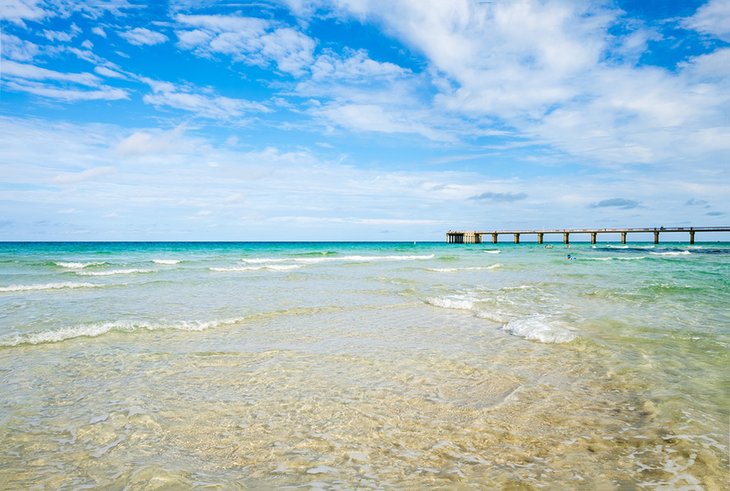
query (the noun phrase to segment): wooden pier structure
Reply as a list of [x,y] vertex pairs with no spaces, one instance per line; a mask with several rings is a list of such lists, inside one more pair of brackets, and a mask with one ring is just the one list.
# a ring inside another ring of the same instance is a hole
[[483,243],[483,236],[491,236],[491,242],[497,244],[499,235],[513,235],[515,245],[519,244],[521,235],[537,235],[537,244],[543,244],[544,236],[550,234],[563,234],[563,243],[570,244],[570,234],[590,234],[592,244],[596,244],[598,234],[613,233],[620,233],[621,243],[626,244],[628,233],[653,233],[654,245],[659,243],[660,233],[674,233],[681,232],[689,234],[689,243],[694,245],[696,232],[730,232],[730,226],[726,227],[665,227],[643,228],[612,228],[590,229],[561,229],[539,230],[505,230],[483,231],[450,231],[446,233],[446,243],[469,244],[478,244]]

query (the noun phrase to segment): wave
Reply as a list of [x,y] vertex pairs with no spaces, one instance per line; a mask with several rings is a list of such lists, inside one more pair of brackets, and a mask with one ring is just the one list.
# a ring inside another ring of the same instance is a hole
[[433,259],[435,256],[432,254],[428,255],[399,255],[377,256],[366,256],[356,255],[337,257],[311,258],[297,258],[293,260],[297,262],[308,263],[333,262],[366,262],[389,261],[399,261],[424,260]]
[[499,254],[502,252],[499,250],[488,249],[483,251],[483,252],[490,254]]
[[167,259],[153,259],[152,262],[156,264],[165,265],[174,265],[178,264],[182,261],[181,260]]
[[497,263],[489,266],[467,267],[457,268],[428,268],[427,271],[438,272],[451,272],[468,271],[487,270],[491,270],[500,268],[503,264]]
[[315,257],[320,256],[335,256],[339,254],[338,252],[334,251],[313,251],[311,252],[295,253],[289,254],[289,256],[302,257],[307,257],[311,256]]
[[432,259],[436,256],[431,255],[398,255],[376,256],[351,255],[347,256],[337,256],[319,255],[323,257],[301,257],[279,258],[243,258],[241,261],[248,264],[263,264],[274,263],[291,262],[303,264],[312,264],[332,262],[366,262],[389,261],[398,261],[425,260]]
[[475,299],[464,295],[452,295],[454,296],[440,297],[426,299],[426,303],[437,307],[461,310],[472,310],[474,307]]
[[213,267],[209,268],[210,271],[219,272],[233,272],[256,271],[262,270],[279,271],[287,271],[294,270],[302,268],[302,265],[263,265],[259,266],[230,267]]
[[147,269],[140,269],[133,268],[129,269],[123,269],[103,271],[91,272],[87,272],[83,271],[75,273],[78,275],[85,276],[108,276],[112,275],[135,274],[139,274],[150,273],[155,272],[155,270]]
[[103,285],[88,283],[84,283],[65,282],[61,283],[52,283],[29,285],[12,285],[5,287],[0,287],[0,292],[16,292],[27,291],[48,290],[63,289],[86,288],[102,287]]
[[655,252],[649,252],[649,254],[660,256],[676,256],[691,255],[691,252],[687,250],[683,250],[681,251],[677,251]]
[[63,262],[59,261],[54,263],[55,265],[63,268],[72,269],[83,269],[89,267],[96,266],[100,266],[106,264],[105,262],[85,262],[87,263],[79,262]]
[[583,260],[606,261],[619,260],[624,261],[637,260],[646,259],[648,256],[639,256],[635,257],[594,257],[580,258]]
[[0,347],[14,347],[24,345],[32,345],[61,342],[67,340],[82,337],[97,337],[113,331],[120,332],[131,332],[143,330],[151,331],[158,330],[171,330],[200,331],[244,321],[245,317],[219,320],[207,321],[182,321],[170,323],[162,323],[158,324],[141,321],[120,321],[80,325],[63,328],[57,330],[7,337],[0,339]]
[[277,263],[285,262],[289,259],[279,258],[242,258],[241,261],[248,264],[256,264]]
[[535,315],[530,317],[511,320],[502,328],[511,334],[531,340],[547,343],[564,343],[573,341],[576,337],[574,333],[561,325],[557,322],[548,322],[544,315]]

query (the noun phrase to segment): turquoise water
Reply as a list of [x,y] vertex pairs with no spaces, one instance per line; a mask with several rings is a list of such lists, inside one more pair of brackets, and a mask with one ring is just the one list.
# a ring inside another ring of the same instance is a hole
[[585,489],[727,489],[730,389],[730,244],[573,244],[569,251],[563,245],[509,244],[452,245],[436,243],[1,243],[0,252],[0,489],[52,489],[271,488],[378,489],[539,487]]

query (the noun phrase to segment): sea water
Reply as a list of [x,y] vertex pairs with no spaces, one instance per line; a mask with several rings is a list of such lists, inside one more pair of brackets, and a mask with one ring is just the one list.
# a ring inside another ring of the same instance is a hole
[[567,488],[572,489],[727,489],[730,388],[730,244],[588,245],[484,244],[474,245],[391,243],[3,243],[0,250],[0,489],[271,489]]

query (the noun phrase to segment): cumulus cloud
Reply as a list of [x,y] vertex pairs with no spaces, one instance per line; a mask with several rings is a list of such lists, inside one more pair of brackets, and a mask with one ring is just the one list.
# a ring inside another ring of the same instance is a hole
[[301,32],[290,27],[281,26],[269,20],[251,17],[215,15],[186,15],[180,14],[175,17],[179,27],[176,33],[178,37],[178,47],[191,50],[199,56],[211,57],[219,54],[229,56],[234,60],[257,66],[266,67],[273,63],[280,72],[298,76],[305,73],[307,67],[312,63],[315,41]]
[[696,30],[702,33],[716,37],[730,43],[730,0],[711,0],[699,8],[693,16],[684,20],[683,25],[688,28]]
[[0,5],[0,19],[2,19],[17,24],[25,27],[24,20],[37,21],[47,16],[47,12],[40,6],[40,0],[4,0]]
[[600,201],[596,203],[593,203],[588,207],[593,208],[607,208],[630,209],[634,209],[640,206],[640,202],[633,200],[621,198],[613,198]]
[[136,46],[150,46],[163,43],[167,41],[168,37],[159,32],[149,30],[146,28],[139,27],[126,31],[120,32],[119,35],[130,43]]
[[512,202],[526,199],[528,194],[522,193],[511,193],[489,192],[485,192],[478,195],[472,196],[467,199],[471,200],[482,201],[505,202]]
[[27,40],[23,40],[18,37],[8,33],[2,33],[2,43],[0,43],[0,47],[2,51],[2,57],[5,58],[18,61],[31,61],[40,51],[38,45]]
[[[730,142],[721,137],[729,131],[726,115],[730,109],[727,57],[720,50],[683,61],[674,72],[651,66],[636,66],[650,39],[659,39],[660,33],[627,24],[623,12],[604,2],[525,1],[515,2],[475,2],[470,0],[402,2],[337,0],[333,2],[289,0],[293,13],[304,16],[333,15],[378,24],[428,61],[430,79],[437,91],[432,100],[432,114],[456,114],[485,122],[460,129],[464,137],[475,136],[497,123],[565,153],[604,166],[665,163],[714,162],[716,154],[730,150]],[[706,8],[722,26],[730,25],[722,20],[728,0],[714,0]],[[704,10],[700,8],[692,24],[698,26]],[[623,31],[615,35],[610,29],[620,25]]]
[[56,17],[67,18],[75,13],[80,13],[89,18],[96,19],[108,12],[118,17],[124,16],[127,9],[136,8],[126,0],[114,0],[73,2],[67,1],[19,0],[3,0],[0,4],[0,19],[8,21],[22,27],[26,26],[25,21],[41,22],[43,19]]

